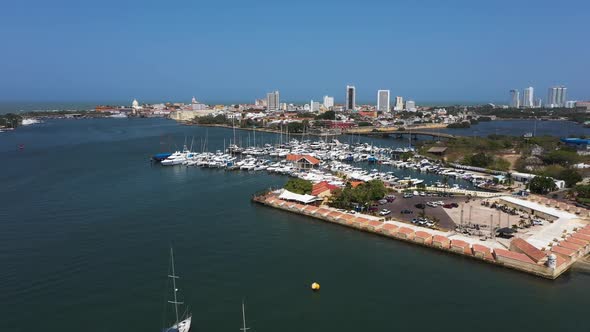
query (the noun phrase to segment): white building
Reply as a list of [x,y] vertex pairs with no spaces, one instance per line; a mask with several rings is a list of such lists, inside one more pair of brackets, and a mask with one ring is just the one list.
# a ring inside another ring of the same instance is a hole
[[404,107],[403,97],[399,96],[396,96],[396,99],[394,109],[396,111],[401,111],[405,108]]
[[389,112],[390,110],[390,91],[388,90],[378,90],[377,97],[377,111],[385,112]]
[[518,90],[512,89],[514,90],[510,90],[511,99],[510,102],[510,107],[517,108],[521,107],[520,106],[520,94]]
[[346,97],[345,110],[350,111],[354,111],[356,108],[356,90],[355,86],[351,86],[347,85],[346,90]]
[[569,109],[577,107],[576,106],[576,101],[566,101],[564,106],[566,107],[564,108],[569,108]]
[[407,100],[405,104],[405,110],[409,112],[416,112],[416,109],[415,102],[411,100]]
[[272,91],[274,92],[267,93],[267,110],[270,111],[278,111],[280,106],[280,102],[279,91]]
[[319,112],[320,110],[320,102],[315,101],[311,100],[310,105],[310,111],[313,112]]
[[547,105],[547,106],[551,108],[556,107],[564,107],[567,95],[567,88],[564,86],[556,86],[549,88],[548,92]]
[[522,103],[523,107],[527,108],[531,108],[534,107],[534,88],[532,87],[527,87],[529,88],[525,88],[523,94],[523,99]]
[[134,110],[138,110],[142,108],[139,104],[139,103],[135,98],[132,102],[132,109]]
[[326,109],[329,109],[334,107],[334,97],[328,96],[327,95],[323,97],[323,104]]

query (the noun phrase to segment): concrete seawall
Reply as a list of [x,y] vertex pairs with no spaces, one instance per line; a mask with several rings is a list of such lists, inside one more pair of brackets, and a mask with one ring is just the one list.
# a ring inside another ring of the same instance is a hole
[[[253,201],[267,206],[294,213],[311,217],[320,220],[403,241],[463,256],[487,263],[505,267],[549,279],[555,279],[569,269],[576,259],[559,255],[552,255],[554,259],[553,264],[549,261],[551,252],[545,252],[534,248],[524,240],[513,241],[510,249],[492,248],[482,244],[470,243],[456,238],[452,238],[453,234],[419,227],[398,221],[388,221],[372,216],[360,214],[352,214],[344,212],[325,206],[306,205],[280,199],[273,193],[253,197]],[[590,252],[590,239],[578,247],[578,257],[582,257]],[[590,232],[590,226],[581,230],[581,232]]]

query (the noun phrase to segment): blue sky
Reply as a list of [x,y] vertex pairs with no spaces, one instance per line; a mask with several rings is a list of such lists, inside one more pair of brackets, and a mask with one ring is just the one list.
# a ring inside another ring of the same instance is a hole
[[137,98],[143,101],[189,101],[193,95],[205,102],[251,101],[274,89],[280,89],[283,100],[296,101],[318,100],[325,94],[334,95],[337,102],[343,102],[346,84],[355,84],[360,101],[374,102],[377,89],[390,89],[392,94],[420,101],[507,101],[509,89],[535,86],[537,96],[545,98],[548,86],[565,83],[569,91],[569,99],[590,99],[590,1],[452,1],[429,0],[399,1],[307,1],[233,1],[175,0],[163,1],[67,1],[17,0],[0,4],[0,101],[121,101]]

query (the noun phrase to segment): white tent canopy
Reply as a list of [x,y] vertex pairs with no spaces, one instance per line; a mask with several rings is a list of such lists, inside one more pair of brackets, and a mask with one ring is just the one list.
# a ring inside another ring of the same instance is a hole
[[304,204],[308,204],[313,202],[319,199],[315,196],[306,194],[304,195],[294,193],[287,190],[282,190],[284,191],[280,194],[279,198],[285,200],[296,201]]

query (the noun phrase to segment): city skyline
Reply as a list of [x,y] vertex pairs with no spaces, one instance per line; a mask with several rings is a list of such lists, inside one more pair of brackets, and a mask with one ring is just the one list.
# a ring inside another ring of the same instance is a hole
[[[276,89],[283,91],[285,100],[309,100],[310,96],[334,95],[341,102],[341,87],[351,83],[357,85],[357,102],[373,101],[375,90],[391,89],[392,95],[407,96],[417,101],[490,102],[505,100],[506,87],[549,87],[560,83],[568,86],[569,100],[590,100],[586,87],[590,85],[590,77],[584,73],[590,66],[590,46],[585,42],[590,5],[582,1],[568,2],[567,15],[556,12],[552,6],[535,1],[474,3],[463,1],[445,5],[432,0],[421,3],[343,3],[332,1],[313,3],[305,0],[296,4],[255,1],[246,5],[235,0],[222,3],[158,3],[148,6],[138,1],[115,2],[106,0],[90,9],[76,3],[52,6],[37,0],[7,4],[0,17],[0,33],[5,41],[4,60],[0,67],[0,101],[75,101],[126,100],[131,96],[143,100],[179,100],[194,94],[204,101],[244,101]],[[285,14],[299,19],[298,23],[276,21],[271,29],[263,29],[258,22]],[[563,53],[563,47],[548,47],[546,40],[558,40],[560,45],[575,45],[576,51]],[[512,51],[522,44],[523,37],[531,45],[525,57]],[[262,47],[269,39],[276,43],[272,50]],[[341,45],[347,43],[355,46],[345,51]],[[477,24],[488,19],[495,24]],[[405,13],[392,19],[392,13]],[[508,31],[522,31],[518,34],[507,34]],[[527,11],[527,15],[510,14]],[[397,41],[383,44],[382,40]]]

